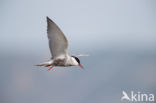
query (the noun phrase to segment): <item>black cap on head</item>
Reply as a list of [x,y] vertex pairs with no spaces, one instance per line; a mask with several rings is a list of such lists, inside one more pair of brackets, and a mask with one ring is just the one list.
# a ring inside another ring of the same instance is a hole
[[75,56],[71,56],[74,58],[75,58],[75,59],[80,65],[80,60]]

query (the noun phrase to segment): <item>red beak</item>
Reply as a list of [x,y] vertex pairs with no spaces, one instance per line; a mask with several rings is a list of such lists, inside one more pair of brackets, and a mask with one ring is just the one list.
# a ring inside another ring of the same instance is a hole
[[80,64],[77,65],[81,67],[79,68],[83,68],[84,67]]

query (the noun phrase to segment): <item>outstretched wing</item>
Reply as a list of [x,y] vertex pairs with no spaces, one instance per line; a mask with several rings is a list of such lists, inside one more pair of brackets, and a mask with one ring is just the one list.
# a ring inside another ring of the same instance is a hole
[[49,47],[51,52],[52,58],[56,58],[60,56],[63,56],[68,55],[68,41],[63,33],[57,25],[48,17],[47,18],[47,31],[49,42]]
[[85,56],[89,56],[89,54],[72,54],[77,57]]

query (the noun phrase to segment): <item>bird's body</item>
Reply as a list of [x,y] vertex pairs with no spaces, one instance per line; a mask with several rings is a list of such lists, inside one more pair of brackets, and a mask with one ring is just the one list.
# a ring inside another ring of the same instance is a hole
[[65,67],[70,66],[75,66],[77,65],[81,67],[82,68],[83,68],[81,64],[80,65],[80,61],[77,57],[73,56],[70,56],[68,53],[68,41],[63,33],[57,25],[48,17],[47,18],[47,31],[49,42],[49,47],[52,55],[52,59],[49,61],[36,65],[37,66],[44,66],[46,67],[51,66],[48,70],[52,69],[53,66],[61,66]]
[[70,66],[74,66],[78,65],[78,63],[73,57],[69,56],[65,57],[61,57],[57,58],[51,60],[37,65],[38,66],[46,66],[44,67],[53,66],[61,66],[65,67]]

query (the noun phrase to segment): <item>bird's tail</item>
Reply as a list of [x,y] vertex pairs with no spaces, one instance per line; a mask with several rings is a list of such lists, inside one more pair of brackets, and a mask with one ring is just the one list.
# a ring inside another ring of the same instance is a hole
[[52,59],[51,61],[45,62],[35,65],[36,66],[43,66],[47,67],[51,65],[52,65]]
[[34,65],[36,66],[45,66],[47,64],[41,63],[39,64]]

